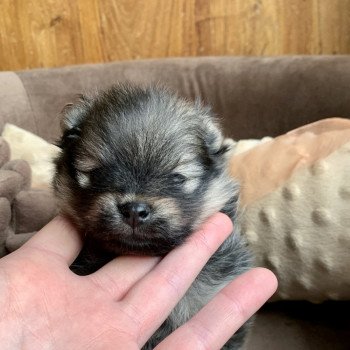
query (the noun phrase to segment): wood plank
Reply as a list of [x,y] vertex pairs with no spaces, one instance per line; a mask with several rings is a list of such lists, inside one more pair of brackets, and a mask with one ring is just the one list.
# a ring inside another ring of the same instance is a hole
[[54,67],[72,64],[103,62],[118,60],[180,56],[227,55],[275,55],[298,54],[350,54],[350,0],[144,0],[0,0],[0,70],[14,70],[41,67]]

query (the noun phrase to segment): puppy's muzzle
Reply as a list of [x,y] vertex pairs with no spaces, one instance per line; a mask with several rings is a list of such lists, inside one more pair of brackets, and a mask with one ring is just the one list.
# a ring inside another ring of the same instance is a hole
[[129,202],[118,206],[119,211],[122,215],[123,219],[123,221],[133,228],[133,229],[142,224],[148,222],[151,216],[151,209],[149,205],[145,203],[137,202]]

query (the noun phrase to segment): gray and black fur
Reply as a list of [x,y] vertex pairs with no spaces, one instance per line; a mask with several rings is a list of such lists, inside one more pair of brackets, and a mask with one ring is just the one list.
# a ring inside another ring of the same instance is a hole
[[[209,110],[198,103],[193,104],[178,97],[161,88],[153,87],[140,88],[127,85],[117,85],[104,92],[89,96],[82,96],[77,103],[66,106],[64,112],[63,135],[60,141],[61,153],[57,159],[54,186],[63,213],[71,218],[85,235],[85,249],[72,268],[81,275],[91,273],[113,257],[123,254],[164,255],[180,244],[210,216],[219,211],[226,213],[233,221],[236,217],[238,194],[238,186],[228,173],[227,163],[231,142],[223,137],[215,119]],[[249,255],[243,239],[235,230],[208,262],[189,290],[164,323],[143,348],[151,349],[166,336],[190,318],[233,278],[248,269],[250,265]],[[225,345],[225,349],[240,349],[246,328],[242,327],[240,331]]]

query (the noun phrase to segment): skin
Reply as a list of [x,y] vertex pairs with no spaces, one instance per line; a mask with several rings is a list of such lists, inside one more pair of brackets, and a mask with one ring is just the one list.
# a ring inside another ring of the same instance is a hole
[[[232,222],[223,214],[217,214],[212,217],[183,245],[175,249],[162,259],[155,257],[118,257],[93,274],[86,276],[78,276],[69,270],[69,266],[80,251],[82,243],[79,235],[71,223],[62,217],[57,217],[40,231],[21,248],[0,260],[0,348],[5,350],[10,349],[116,349],[139,349],[160,325],[185,292],[206,262],[232,230]],[[262,268],[256,268],[239,277],[226,287],[205,307],[194,317],[164,340],[156,349],[219,349],[243,323],[261,307],[277,288],[276,278],[270,271]]]

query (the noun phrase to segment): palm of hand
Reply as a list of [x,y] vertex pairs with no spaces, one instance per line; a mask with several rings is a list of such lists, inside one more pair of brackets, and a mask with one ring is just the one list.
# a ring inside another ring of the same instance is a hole
[[[2,320],[8,322],[13,326],[9,330],[8,325],[6,331],[18,336],[12,337],[13,344],[7,344],[9,349],[21,348],[22,338],[26,338],[26,342],[34,349],[42,349],[46,348],[65,349],[69,348],[76,349],[110,349],[117,344],[124,349],[137,349],[141,346],[135,342],[138,337],[138,325],[131,315],[128,315],[114,297],[118,294],[110,290],[104,290],[95,278],[86,278],[75,275],[69,270],[63,258],[51,252],[30,248],[25,248],[15,261],[7,262],[0,271],[0,293],[7,296],[1,302]],[[0,341],[3,328],[0,327]],[[118,319],[114,316],[118,314]]]

